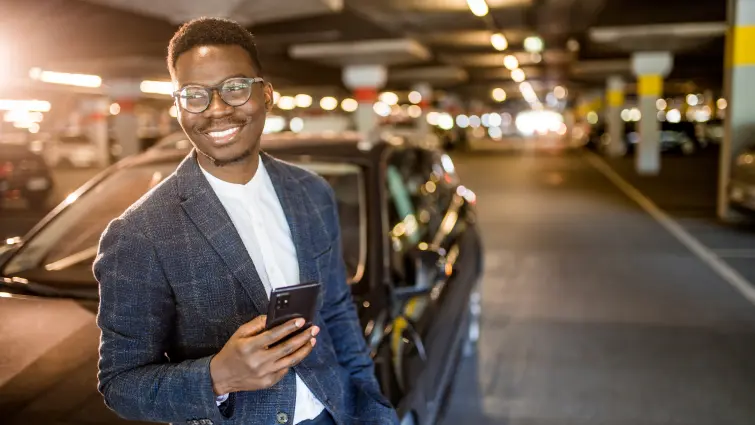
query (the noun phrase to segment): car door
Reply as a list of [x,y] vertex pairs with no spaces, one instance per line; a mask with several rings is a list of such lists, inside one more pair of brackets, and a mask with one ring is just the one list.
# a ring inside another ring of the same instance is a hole
[[445,237],[440,238],[441,244],[434,244],[440,233],[449,233],[447,215],[452,199],[453,184],[441,181],[446,177],[442,169],[438,169],[423,150],[410,148],[394,152],[388,163],[386,175],[390,231],[391,267],[394,286],[428,290],[408,299],[396,306],[392,344],[395,366],[405,392],[419,391],[424,402],[429,403],[436,401],[442,389],[437,387],[446,369],[450,345],[455,334],[453,321],[457,313],[454,301],[446,294],[447,268],[434,260],[448,257],[444,245],[448,243]]

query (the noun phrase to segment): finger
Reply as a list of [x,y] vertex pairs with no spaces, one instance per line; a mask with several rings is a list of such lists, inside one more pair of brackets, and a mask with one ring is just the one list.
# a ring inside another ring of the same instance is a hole
[[243,337],[251,337],[257,335],[265,329],[266,319],[266,315],[262,315],[256,317],[252,320],[240,326],[235,333],[236,336]]
[[281,358],[274,363],[273,362],[272,369],[275,371],[286,369],[293,367],[297,365],[305,358],[310,354],[313,349],[316,342],[315,338],[310,337],[306,344],[302,346],[297,350],[291,354],[287,356]]
[[294,319],[272,329],[259,335],[262,346],[269,347],[292,333],[300,329],[305,324],[305,320],[301,318]]
[[313,326],[306,330],[284,342],[268,350],[270,357],[269,356],[270,361],[276,361],[279,359],[292,354],[302,347],[309,343],[311,339],[319,333],[319,329],[317,326]]

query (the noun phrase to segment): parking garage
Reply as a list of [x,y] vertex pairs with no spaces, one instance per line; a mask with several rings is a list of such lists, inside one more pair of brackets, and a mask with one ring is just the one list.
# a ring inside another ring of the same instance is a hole
[[[169,39],[182,23],[201,16],[230,18],[253,32],[266,78],[275,90],[263,133],[263,149],[321,175],[334,187],[340,215],[346,267],[360,314],[382,304],[372,283],[377,265],[390,268],[408,246],[441,253],[447,276],[426,289],[397,283],[385,315],[363,320],[382,388],[398,411],[402,424],[648,424],[754,424],[755,352],[755,140],[750,133],[755,85],[752,46],[755,1],[501,0],[380,0],[176,1],[66,0],[32,1],[0,0],[0,240],[0,420],[4,424],[129,424],[106,406],[97,388],[98,330],[91,298],[69,288],[93,281],[93,277],[58,287],[26,269],[37,248],[53,253],[37,265],[51,274],[76,266],[89,273],[103,226],[171,172],[193,147],[176,120],[179,112],[165,58]],[[159,156],[176,162],[150,169],[140,181],[128,164]],[[479,233],[480,246],[454,236],[461,221]],[[383,346],[372,337],[379,327],[389,334]],[[384,220],[371,219],[385,207]]]

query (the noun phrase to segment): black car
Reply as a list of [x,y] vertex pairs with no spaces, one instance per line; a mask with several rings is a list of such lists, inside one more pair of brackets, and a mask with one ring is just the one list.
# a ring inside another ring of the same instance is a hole
[[14,199],[25,199],[32,209],[44,209],[53,189],[53,180],[46,164],[42,157],[30,151],[25,144],[0,143],[0,208],[2,208],[4,201]]
[[[342,232],[344,258],[360,319],[376,365],[376,373],[386,395],[397,407],[404,424],[433,424],[442,413],[456,366],[464,347],[473,348],[479,302],[478,285],[482,270],[482,251],[480,237],[477,230],[474,193],[460,184],[450,158],[441,152],[416,147],[400,138],[367,143],[353,136],[323,137],[292,136],[265,136],[263,149],[274,156],[299,165],[323,176],[334,188],[338,202]],[[175,170],[188,150],[163,146],[124,160],[84,186],[53,212],[21,241],[8,246],[0,258],[2,281],[0,288],[8,296],[40,296],[73,298],[96,306],[98,290],[91,269],[100,236],[108,222]]]
[[755,144],[737,156],[732,171],[732,176],[729,188],[729,198],[733,206],[739,210],[750,213],[755,214]]

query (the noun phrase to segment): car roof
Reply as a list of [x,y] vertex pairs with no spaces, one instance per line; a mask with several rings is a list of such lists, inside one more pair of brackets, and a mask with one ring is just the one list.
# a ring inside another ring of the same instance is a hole
[[[261,138],[260,148],[268,154],[288,160],[298,158],[338,160],[354,163],[368,163],[378,160],[383,151],[394,146],[400,146],[408,142],[403,137],[393,136],[386,133],[373,136],[373,142],[366,142],[361,133],[355,132],[287,133],[264,134]],[[153,149],[131,158],[127,165],[139,165],[155,161],[172,160],[186,156],[191,149]],[[175,142],[181,139],[182,132],[176,132],[164,138],[158,145],[170,141]]]

